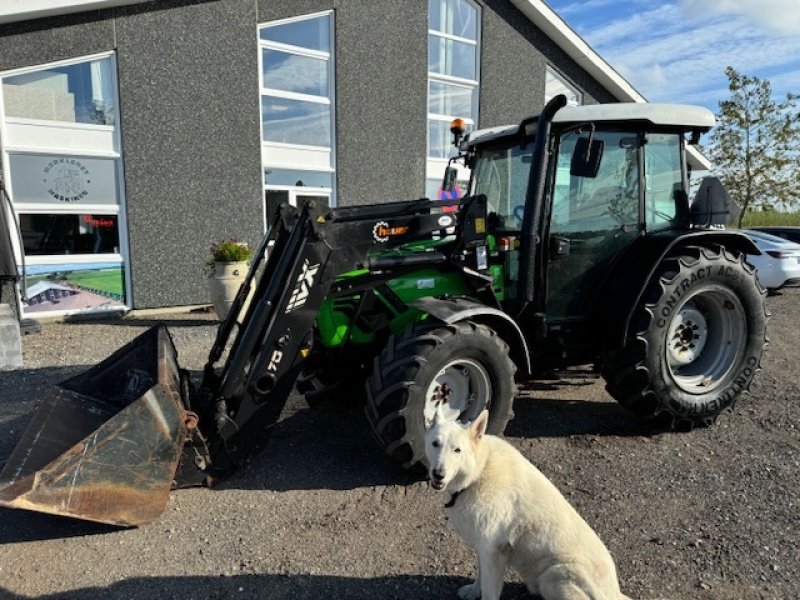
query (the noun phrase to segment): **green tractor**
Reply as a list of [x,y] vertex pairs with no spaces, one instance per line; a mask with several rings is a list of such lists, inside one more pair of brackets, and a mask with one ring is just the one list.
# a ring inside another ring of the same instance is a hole
[[[746,236],[712,227],[729,221],[736,208],[721,188],[688,202],[687,146],[715,124],[713,115],[703,108],[652,104],[621,104],[568,107],[559,95],[538,114],[514,126],[476,132],[462,140],[463,129],[453,127],[460,160],[472,171],[467,195],[456,201],[427,200],[332,209],[311,203],[299,208],[280,206],[227,319],[220,326],[199,386],[194,389],[163,326],[153,328],[83,375],[64,382],[43,403],[0,476],[0,504],[112,523],[139,524],[158,517],[171,487],[210,484],[234,471],[262,442],[295,385],[312,403],[327,395],[365,395],[365,414],[381,448],[408,469],[424,467],[424,433],[438,407],[449,418],[467,422],[488,408],[490,433],[502,433],[511,417],[518,382],[586,364],[605,379],[609,393],[634,414],[664,428],[708,426],[748,388],[759,367],[766,337],[765,293],[744,256],[760,253]],[[452,186],[456,169],[448,167],[443,187]]]

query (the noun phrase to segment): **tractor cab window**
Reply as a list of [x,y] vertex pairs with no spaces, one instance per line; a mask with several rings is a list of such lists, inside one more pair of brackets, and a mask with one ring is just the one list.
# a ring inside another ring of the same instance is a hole
[[548,320],[585,318],[589,315],[597,292],[613,257],[639,234],[639,206],[640,202],[639,163],[640,136],[629,132],[595,131],[592,139],[603,142],[603,154],[596,177],[587,177],[569,174],[577,138],[587,137],[588,133],[578,134],[574,131],[563,134],[559,148],[554,183],[550,229],[547,307]]
[[602,231],[619,229],[625,226],[635,226],[638,221],[639,192],[638,143],[635,134],[619,132],[600,132],[595,133],[593,137],[605,144],[599,171],[595,178],[582,177],[570,175],[570,166],[578,135],[574,132],[567,133],[561,141],[556,171],[551,231],[560,233]]
[[534,143],[530,141],[522,146],[506,147],[483,150],[478,156],[474,176],[475,185],[474,194],[483,194],[487,196],[490,228],[495,231],[517,231],[521,229]]
[[667,227],[673,224],[678,213],[677,204],[686,201],[683,193],[683,180],[681,151],[682,139],[678,134],[650,133],[646,135],[645,154],[645,210],[646,228],[650,230]]

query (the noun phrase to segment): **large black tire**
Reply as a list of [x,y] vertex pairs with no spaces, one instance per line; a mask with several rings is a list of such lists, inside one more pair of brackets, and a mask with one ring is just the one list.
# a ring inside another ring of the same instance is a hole
[[711,425],[721,413],[732,406],[739,395],[748,389],[760,365],[766,338],[767,313],[764,290],[757,281],[755,271],[740,255],[733,255],[723,249],[685,248],[682,256],[666,259],[646,291],[643,305],[638,308],[631,326],[635,333],[624,346],[604,352],[602,370],[608,392],[624,406],[643,419],[653,421],[659,427],[686,428]]
[[514,378],[516,367],[509,357],[509,347],[491,328],[469,321],[449,325],[420,323],[390,338],[385,348],[375,360],[372,373],[367,382],[366,415],[376,439],[386,452],[406,468],[419,471],[426,467],[424,436],[437,402],[447,402],[448,416],[466,422],[473,420],[487,407],[489,411],[488,433],[501,434],[511,418],[516,388]]

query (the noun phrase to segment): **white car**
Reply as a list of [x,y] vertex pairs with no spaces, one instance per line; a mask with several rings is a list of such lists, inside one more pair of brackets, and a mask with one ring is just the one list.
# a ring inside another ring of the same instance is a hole
[[759,231],[749,229],[741,231],[751,238],[760,251],[761,255],[748,255],[746,260],[757,269],[757,276],[762,285],[770,291],[775,291],[784,287],[800,284],[800,245],[777,236]]

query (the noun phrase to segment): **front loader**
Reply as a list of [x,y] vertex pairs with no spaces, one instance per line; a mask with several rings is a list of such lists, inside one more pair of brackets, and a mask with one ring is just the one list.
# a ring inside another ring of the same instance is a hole
[[[450,419],[468,422],[488,407],[490,433],[501,433],[510,419],[517,381],[588,363],[606,379],[609,393],[638,416],[666,427],[708,425],[748,387],[759,365],[765,338],[764,294],[744,256],[758,252],[745,236],[707,228],[730,215],[724,198],[702,198],[689,205],[685,135],[695,139],[714,123],[705,109],[664,105],[607,105],[567,108],[559,95],[539,114],[515,126],[474,133],[462,142],[459,127],[453,128],[461,159],[472,172],[469,195],[452,203],[424,200],[332,209],[310,202],[300,208],[282,205],[254,255],[250,269],[227,318],[220,325],[198,388],[181,367],[166,327],[154,327],[87,372],[61,383],[43,400],[0,476],[0,505],[122,525],[141,525],[163,513],[170,488],[212,484],[230,474],[261,446],[295,385],[310,401],[347,389],[364,390],[366,415],[379,446],[404,466],[415,470],[424,465],[423,435],[438,408]],[[444,186],[453,183],[450,168]]]

